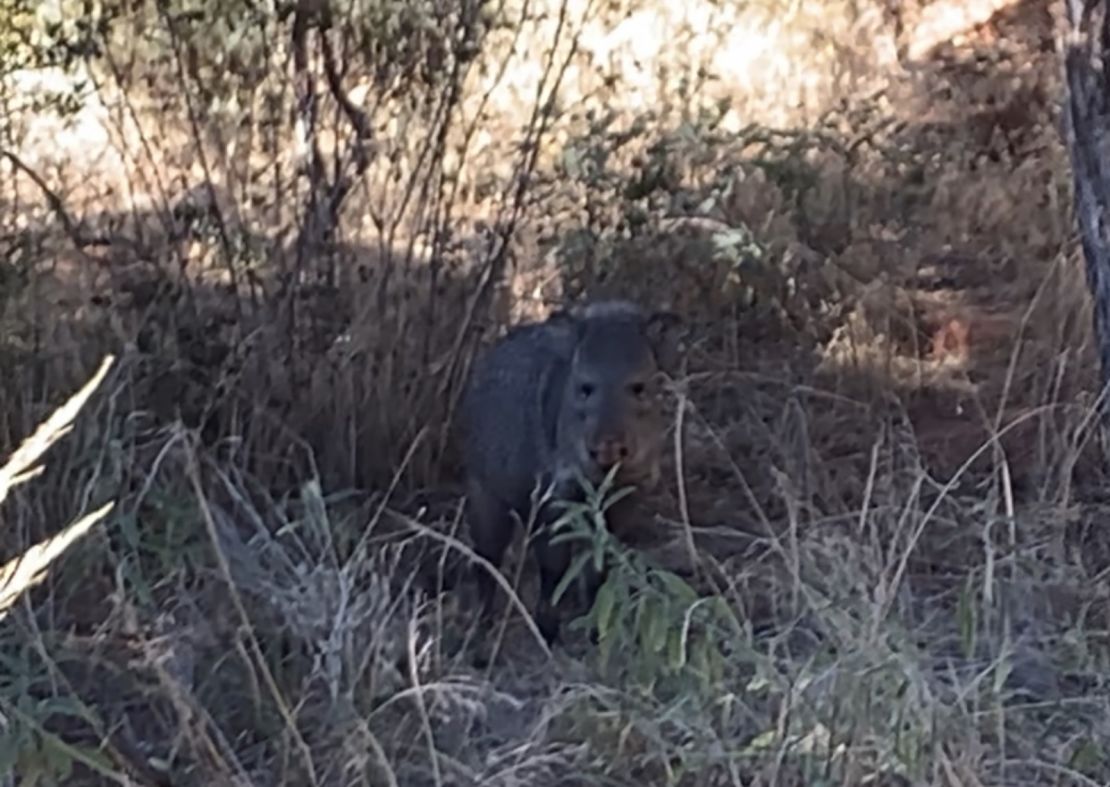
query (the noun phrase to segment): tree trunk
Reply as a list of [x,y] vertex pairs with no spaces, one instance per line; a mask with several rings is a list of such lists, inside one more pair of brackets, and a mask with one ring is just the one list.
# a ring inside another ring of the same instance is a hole
[[1104,392],[1110,379],[1110,72],[1110,17],[1106,0],[1065,0],[1067,15],[1067,33],[1065,41],[1065,73],[1067,85],[1066,125],[1073,172],[1075,201],[1089,288],[1093,299],[1093,319],[1100,364],[1100,381]]

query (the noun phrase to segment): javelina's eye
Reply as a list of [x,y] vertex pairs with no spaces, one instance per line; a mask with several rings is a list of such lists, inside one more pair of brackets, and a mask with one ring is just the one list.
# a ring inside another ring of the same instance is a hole
[[590,383],[582,383],[579,387],[579,394],[582,399],[587,399],[593,394],[594,390],[594,385]]
[[645,383],[641,382],[635,382],[630,387],[630,391],[632,395],[638,398],[643,396],[646,392],[646,387]]

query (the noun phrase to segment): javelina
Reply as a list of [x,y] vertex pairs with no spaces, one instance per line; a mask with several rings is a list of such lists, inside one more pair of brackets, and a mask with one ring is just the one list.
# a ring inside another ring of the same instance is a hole
[[[467,479],[467,517],[476,552],[498,568],[513,534],[514,513],[521,523],[534,522],[534,553],[540,570],[540,588],[535,617],[540,631],[550,644],[559,638],[559,618],[551,596],[571,560],[568,543],[552,544],[545,530],[561,512],[550,504],[551,499],[582,499],[575,470],[597,485],[619,460],[616,487],[634,484],[639,490],[657,484],[665,427],[658,401],[658,371],[670,365],[676,346],[674,335],[679,318],[668,312],[648,313],[627,301],[602,301],[553,314],[545,321],[515,327],[475,363],[461,405],[462,449]],[[486,617],[492,602],[496,581],[480,566],[475,566],[481,616]],[[548,502],[532,519],[532,494],[536,490],[552,489]],[[610,524],[630,498],[626,497],[607,511]]]

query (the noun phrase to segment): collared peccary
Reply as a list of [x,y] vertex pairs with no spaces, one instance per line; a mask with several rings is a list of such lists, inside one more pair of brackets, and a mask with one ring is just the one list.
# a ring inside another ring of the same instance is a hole
[[[627,301],[607,300],[557,312],[544,321],[515,327],[475,362],[461,403],[462,455],[467,477],[467,518],[476,552],[499,568],[517,521],[533,525],[533,549],[540,571],[540,590],[534,618],[549,644],[559,639],[559,616],[551,597],[571,558],[569,543],[552,544],[545,529],[562,511],[549,502],[533,515],[533,493],[552,489],[551,499],[582,499],[576,471],[597,484],[618,461],[616,486],[653,487],[657,482],[666,426],[659,403],[659,372],[674,363],[678,317],[668,312],[649,313]],[[481,614],[485,619],[492,603],[496,582],[482,566],[475,566]],[[621,516],[631,497],[626,496],[607,511],[608,524]]]

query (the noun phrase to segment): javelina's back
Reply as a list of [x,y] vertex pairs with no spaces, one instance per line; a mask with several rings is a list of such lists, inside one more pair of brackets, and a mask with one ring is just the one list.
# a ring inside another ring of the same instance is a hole
[[521,326],[513,329],[477,361],[470,378],[460,412],[463,429],[463,458],[469,476],[514,509],[526,505],[537,477],[553,462],[558,396],[574,353],[575,335],[573,327],[565,324],[546,322]]

